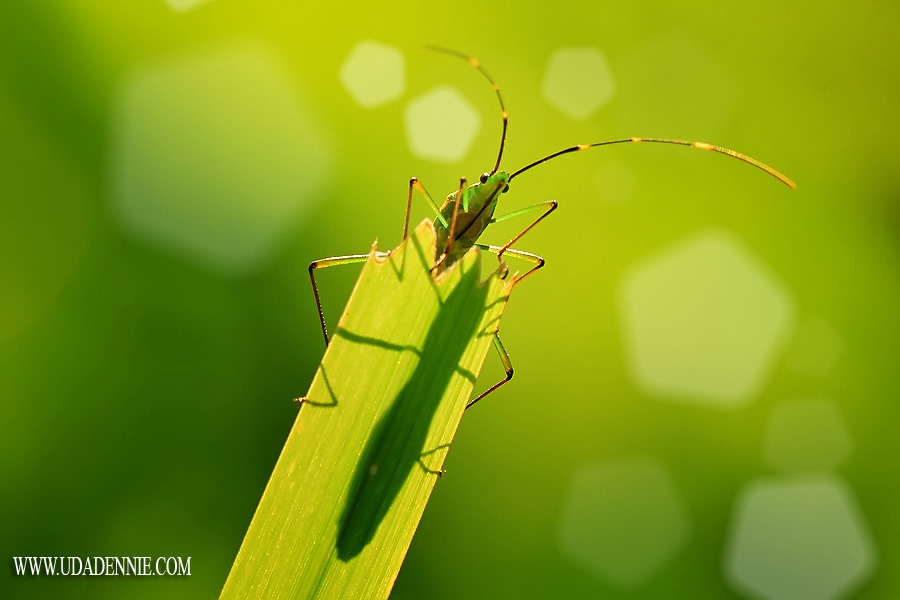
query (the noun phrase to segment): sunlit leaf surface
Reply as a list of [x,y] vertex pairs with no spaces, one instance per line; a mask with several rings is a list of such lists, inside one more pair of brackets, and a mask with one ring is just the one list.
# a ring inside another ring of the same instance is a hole
[[479,255],[473,252],[435,281],[430,272],[435,245],[432,226],[424,222],[410,239],[382,262],[371,256],[363,270],[272,475],[220,598],[383,598],[388,596],[452,441],[512,286],[495,276],[482,285]]

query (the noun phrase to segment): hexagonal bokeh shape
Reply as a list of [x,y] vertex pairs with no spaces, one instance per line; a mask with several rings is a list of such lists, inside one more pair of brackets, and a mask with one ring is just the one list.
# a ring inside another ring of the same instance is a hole
[[211,0],[165,0],[170,7],[177,12],[187,12],[201,5],[209,2]]
[[685,510],[672,480],[664,466],[656,459],[640,457],[585,465],[572,476],[562,516],[559,537],[562,550],[574,562],[604,580],[620,588],[632,589],[645,582],[681,549],[688,538],[689,526]]
[[594,47],[560,48],[554,52],[548,62],[542,85],[542,93],[546,101],[567,116],[576,120],[586,120],[615,97],[616,85],[607,59],[603,52]]
[[459,91],[449,86],[439,86],[409,102],[405,111],[404,118],[408,144],[413,154],[420,158],[445,163],[455,163],[463,159],[468,153],[480,128],[481,121],[478,113]]
[[345,60],[339,72],[339,77],[343,86],[359,105],[365,108],[375,108],[398,98],[403,94],[406,84],[405,59],[401,51],[392,46],[369,40],[358,42]]
[[759,388],[789,332],[793,313],[792,302],[783,287],[733,235],[715,230],[696,235],[633,267],[623,280],[620,297],[627,357],[632,375],[638,386],[659,397],[724,408],[735,408],[748,402]]
[[247,274],[265,262],[300,217],[318,200],[317,190],[327,177],[330,149],[317,124],[321,120],[303,104],[297,90],[273,56],[258,47],[241,45],[158,63],[136,71],[124,81],[114,107],[109,165],[111,209],[121,228],[148,244],[222,274]]
[[738,499],[723,566],[727,580],[734,588],[750,597],[765,600],[832,600],[846,597],[862,584],[873,571],[877,558],[867,526],[851,491],[843,481],[835,477],[822,475],[813,477],[759,480],[746,487]]
[[766,462],[772,467],[785,470],[805,470],[830,469],[839,466],[850,455],[852,448],[851,438],[834,403],[826,400],[805,400],[781,404],[775,407],[770,416],[765,439],[763,453]]

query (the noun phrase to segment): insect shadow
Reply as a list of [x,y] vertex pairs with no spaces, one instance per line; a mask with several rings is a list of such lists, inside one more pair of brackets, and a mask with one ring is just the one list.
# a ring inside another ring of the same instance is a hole
[[392,350],[416,352],[419,358],[418,364],[374,429],[356,465],[345,504],[338,522],[336,545],[338,559],[346,562],[357,556],[373,539],[377,530],[413,469],[418,465],[430,473],[441,474],[425,466],[422,458],[448,446],[444,445],[426,451],[424,447],[434,416],[454,374],[460,374],[470,381],[475,382],[475,374],[461,369],[459,364],[472,336],[493,336],[493,331],[478,331],[484,316],[489,286],[480,284],[478,271],[472,268],[440,304],[437,315],[426,334],[421,350],[360,336],[339,328],[334,334],[350,341],[369,344]]
[[296,403],[301,406],[307,404],[311,406],[324,407],[334,407],[338,406],[338,400],[333,387],[328,377],[326,370],[324,366],[320,366],[320,370],[331,400],[328,402],[323,402],[311,401],[306,396],[294,399]]

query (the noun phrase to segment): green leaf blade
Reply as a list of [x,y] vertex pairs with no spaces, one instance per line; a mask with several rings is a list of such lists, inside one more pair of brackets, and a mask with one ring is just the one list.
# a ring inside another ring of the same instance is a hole
[[427,221],[383,263],[370,256],[353,292],[272,475],[220,598],[386,598],[398,573],[488,351],[512,286],[494,276],[481,285],[479,255],[473,251],[435,281],[430,272],[435,242],[434,231]]

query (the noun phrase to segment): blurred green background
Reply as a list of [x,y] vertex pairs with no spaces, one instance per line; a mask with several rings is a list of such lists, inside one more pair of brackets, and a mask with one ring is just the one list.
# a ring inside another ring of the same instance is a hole
[[[408,177],[416,174],[437,198],[492,167],[500,135],[499,109],[488,85],[462,61],[418,49],[434,43],[477,55],[501,86],[511,119],[504,168],[511,170],[568,145],[638,135],[698,139],[741,150],[780,169],[799,183],[796,193],[739,161],[683,148],[626,144],[561,158],[516,179],[499,212],[556,197],[561,207],[518,245],[547,257],[548,267],[516,289],[501,328],[517,377],[466,416],[394,590],[393,598],[888,598],[900,595],[898,389],[900,214],[898,6],[891,2],[821,3],[424,3],[347,5],[219,0],[6,1],[0,9],[0,544],[6,562],[0,587],[7,598],[216,598],[279,452],[324,348],[305,271],[310,259],[399,243]],[[192,576],[182,578],[12,577],[12,556],[191,556]],[[334,322],[357,274],[351,267],[322,275],[325,308]],[[528,220],[499,224],[487,241],[502,244]],[[491,356],[479,386],[503,375]],[[429,215],[420,202],[413,222]]]

